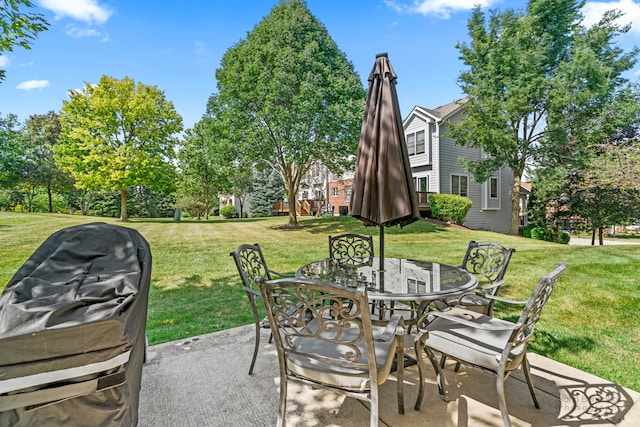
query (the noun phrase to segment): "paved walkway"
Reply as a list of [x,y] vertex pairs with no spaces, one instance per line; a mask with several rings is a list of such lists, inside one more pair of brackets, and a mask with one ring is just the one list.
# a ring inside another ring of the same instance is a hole
[[[276,422],[279,395],[278,388],[279,381],[276,352],[273,344],[268,344],[268,329],[263,331],[260,351],[253,376],[247,373],[253,347],[253,325],[149,347],[149,359],[143,368],[139,427],[273,426]],[[506,395],[513,426],[610,426],[633,427],[640,425],[640,394],[546,358],[531,353],[532,374],[541,408],[535,409],[520,371],[506,381]],[[445,374],[450,403],[439,399],[432,368],[427,366],[428,383],[421,411],[413,410],[417,391],[417,367],[405,369],[405,416],[397,413],[394,378],[381,387],[380,426],[501,426],[494,378],[484,373],[463,367],[458,374],[448,364]],[[339,426],[350,427],[367,426],[369,421],[368,404],[333,393],[292,384],[289,388],[286,422],[288,426]]]
[[[604,239],[602,244],[607,246],[614,245],[640,245],[640,240],[622,239]],[[579,238],[571,237],[569,241],[569,245],[591,246],[591,238]],[[599,241],[596,237],[595,246],[599,246]]]

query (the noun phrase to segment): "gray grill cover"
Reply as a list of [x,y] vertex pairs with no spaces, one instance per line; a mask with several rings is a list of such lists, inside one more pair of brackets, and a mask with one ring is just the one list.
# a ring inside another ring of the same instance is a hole
[[94,223],[63,229],[50,236],[13,276],[0,297],[0,381],[84,366],[106,361],[130,351],[129,360],[123,365],[99,374],[94,373],[28,389],[9,392],[5,395],[27,393],[38,389],[53,390],[49,394],[56,395],[56,387],[79,382],[124,370],[125,383],[89,394],[41,406],[18,408],[0,412],[0,426],[49,426],[53,425],[98,426],[136,426],[138,416],[138,400],[145,349],[145,330],[151,270],[151,255],[148,243],[135,229],[101,223]]

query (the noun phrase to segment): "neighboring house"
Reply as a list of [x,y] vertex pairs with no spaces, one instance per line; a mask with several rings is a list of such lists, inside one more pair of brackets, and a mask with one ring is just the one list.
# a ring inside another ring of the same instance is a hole
[[459,145],[447,135],[449,123],[459,121],[462,104],[467,100],[461,100],[432,109],[415,106],[403,123],[416,191],[436,193],[457,194],[471,199],[473,204],[462,225],[475,229],[488,230],[504,233],[510,232],[511,206],[510,186],[513,180],[512,171],[508,168],[501,169],[483,183],[474,182],[471,175],[465,171],[458,159],[479,160],[483,158],[482,150]]
[[[421,210],[424,216],[428,214],[426,196],[430,193],[457,194],[471,199],[473,204],[462,225],[474,229],[487,230],[509,234],[511,218],[511,184],[513,180],[512,169],[503,168],[496,172],[484,183],[474,182],[471,175],[465,171],[459,159],[476,160],[482,159],[482,150],[459,145],[447,135],[449,123],[460,120],[461,107],[465,100],[461,100],[432,109],[416,106],[403,122],[412,172]],[[322,207],[335,214],[346,214],[349,208],[353,178],[353,172],[340,175],[332,174],[322,163],[317,162],[309,171],[303,180],[297,198],[310,208],[311,214],[316,214]],[[244,209],[250,213],[250,201],[246,201]],[[526,196],[521,201],[525,209],[527,200]],[[522,217],[520,225],[526,225],[526,218]]]
[[310,169],[303,179],[297,197],[298,200],[312,200],[317,201],[316,205],[321,209],[323,205],[326,211],[337,215],[341,214],[345,215],[349,208],[351,196],[353,177],[353,171],[348,172],[340,175],[330,172],[327,167],[318,161]]
[[522,228],[528,225],[528,217],[527,210],[528,212],[529,199],[531,194],[532,186],[532,182],[522,182],[520,190],[520,201],[519,226],[522,230]]
[[234,206],[236,214],[239,218],[241,209],[241,203],[242,205],[242,212],[247,214],[247,216],[251,217],[251,205],[252,195],[248,194],[245,198],[244,202],[242,204],[239,197],[235,195],[220,195],[219,198],[220,203],[219,204],[220,208],[227,206]]

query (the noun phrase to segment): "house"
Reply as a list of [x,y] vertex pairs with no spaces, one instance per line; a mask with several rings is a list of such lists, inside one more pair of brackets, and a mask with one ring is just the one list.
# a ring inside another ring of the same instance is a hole
[[337,215],[347,215],[350,203],[354,171],[349,171],[343,174],[336,174],[329,171],[327,167],[318,161],[314,163],[303,179],[296,199],[304,201],[315,200],[317,205],[322,213],[322,206],[329,213]]
[[417,192],[456,194],[472,199],[473,204],[464,221],[464,225],[470,228],[506,233],[510,232],[511,210],[510,186],[514,176],[510,168],[503,168],[496,172],[484,183],[474,182],[471,175],[465,171],[458,159],[481,160],[484,153],[480,149],[462,146],[447,135],[450,121],[454,123],[461,118],[464,99],[432,109],[416,106],[405,119],[403,123],[415,187]]
[[[410,162],[421,213],[425,216],[429,213],[428,198],[429,193],[456,194],[469,198],[473,204],[464,221],[463,225],[473,229],[487,230],[509,234],[511,219],[511,184],[513,180],[512,169],[503,168],[493,174],[487,181],[482,183],[474,182],[471,174],[465,171],[459,159],[480,160],[484,155],[481,149],[458,145],[455,140],[448,136],[449,123],[459,121],[462,113],[463,99],[432,109],[416,106],[403,121]],[[353,172],[337,175],[331,173],[318,161],[306,175],[299,192],[297,204],[302,201],[306,205],[315,206],[311,213],[317,213],[322,206],[337,215],[346,215],[349,209],[353,177]],[[526,224],[526,218],[522,218],[521,222]]]

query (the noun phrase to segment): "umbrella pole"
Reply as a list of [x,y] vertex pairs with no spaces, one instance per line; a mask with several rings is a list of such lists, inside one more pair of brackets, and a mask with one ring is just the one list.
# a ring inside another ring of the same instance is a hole
[[384,227],[385,226],[381,225],[379,227],[380,253],[379,269],[380,271],[384,271]]

